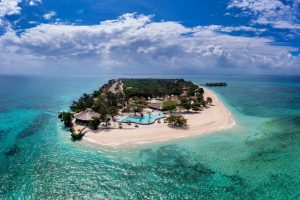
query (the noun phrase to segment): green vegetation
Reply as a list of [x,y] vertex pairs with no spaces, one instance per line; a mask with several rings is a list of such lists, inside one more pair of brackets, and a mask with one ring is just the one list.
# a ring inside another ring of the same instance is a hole
[[[119,110],[126,112],[132,111],[137,112],[142,112],[142,110],[148,106],[148,99],[155,97],[165,98],[166,96],[170,97],[163,101],[162,106],[162,110],[171,112],[178,108],[183,109],[188,111],[192,110],[198,112],[202,107],[212,103],[212,99],[209,97],[205,100],[203,95],[205,91],[190,81],[186,81],[182,79],[120,79],[118,80],[110,80],[99,89],[90,94],[85,93],[76,101],[74,101],[70,107],[71,111],[77,113],[90,108],[101,115],[99,119],[93,119],[90,124],[91,127],[96,128],[101,122],[105,122],[107,126],[112,119],[115,123],[115,116],[118,114]],[[169,119],[169,124],[175,126],[186,126],[186,120],[181,116],[175,116],[171,115]],[[67,126],[71,126],[72,117],[71,113],[62,113],[62,121],[64,121]],[[176,101],[170,99],[174,97]],[[118,89],[123,88],[123,91]]]
[[93,94],[84,94],[77,100],[79,101],[73,101],[72,105],[70,107],[71,110],[75,112],[79,112],[88,109],[86,108],[90,108],[96,112],[98,112],[101,116],[100,120],[106,123],[106,124],[110,121],[110,117],[112,118],[118,114],[118,109],[119,105],[123,106],[124,100],[124,95],[121,93],[117,93],[115,94],[109,91],[109,89],[110,85],[106,84],[105,83],[98,91],[94,91]]
[[201,95],[203,96],[204,92],[204,89],[202,88],[196,88],[195,90],[196,96]]
[[136,97],[132,99],[134,100],[127,106],[136,113],[137,112],[142,112],[143,109],[147,107],[148,104],[146,100],[142,98],[139,98]]
[[91,122],[90,120],[90,124],[89,124],[92,129],[95,130],[97,129],[101,122],[102,121],[98,118],[93,118]]
[[189,112],[192,107],[192,103],[191,99],[190,99],[186,97],[182,97],[181,99],[180,97],[180,103],[181,101],[180,106],[181,108],[185,109]]
[[206,102],[211,105],[213,101],[211,97],[207,97]]
[[[199,102],[203,101],[203,96],[204,90],[191,82],[180,79],[120,79],[123,84],[124,92],[118,92],[114,93],[110,91],[110,87],[119,80],[110,80],[100,88],[91,94],[84,93],[78,100],[73,102],[70,108],[73,112],[79,112],[84,110],[88,108],[92,108],[95,111],[103,115],[115,115],[119,109],[124,108],[122,109],[129,108],[133,109],[137,112],[140,112],[143,108],[147,106],[147,102],[145,99],[149,97],[165,97],[166,95],[183,96],[185,97],[181,103],[182,108],[189,110],[192,108],[191,102],[192,102],[191,98],[195,99]],[[176,109],[175,102],[170,101],[166,101],[164,105],[164,110],[170,111]],[[121,87],[120,86],[120,82],[117,82],[117,88]]]
[[63,112],[61,113],[60,113],[59,117],[61,117],[61,119],[64,123],[66,127],[71,127],[72,125],[72,114],[69,112]]
[[121,79],[124,85],[124,90],[126,97],[130,98],[135,96],[148,98],[149,97],[162,97],[166,95],[180,95],[186,90],[189,96],[194,96],[196,88],[198,90],[198,86],[189,81],[186,81],[182,79]]
[[71,110],[75,112],[79,112],[88,108],[91,108],[92,107],[94,103],[94,99],[93,95],[89,95],[85,93],[78,99],[80,100],[76,101],[73,101],[72,105],[70,106]]
[[203,107],[206,107],[207,105],[207,103],[204,99],[200,102]]
[[176,109],[177,105],[177,103],[175,101],[171,100],[168,100],[164,101],[162,105],[162,109],[165,111],[169,111],[171,112]]
[[143,109],[146,108],[146,105],[142,104],[135,103],[131,103],[130,105],[129,103],[129,108],[133,110],[135,113],[138,112],[142,112]]
[[198,111],[201,109],[201,103],[197,102],[194,102],[192,105],[192,110],[197,112]]
[[181,115],[170,115],[170,116],[166,118],[167,123],[171,126],[174,127],[180,127],[182,128],[187,126],[187,120]]

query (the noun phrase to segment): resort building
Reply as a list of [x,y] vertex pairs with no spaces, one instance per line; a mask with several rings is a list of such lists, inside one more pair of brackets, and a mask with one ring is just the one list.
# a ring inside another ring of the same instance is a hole
[[94,118],[99,118],[100,116],[100,114],[90,109],[86,109],[85,111],[82,111],[74,115],[75,121],[77,123],[87,124]]
[[158,102],[150,102],[148,105],[149,108],[156,110],[162,110],[162,102],[160,101],[156,101]]

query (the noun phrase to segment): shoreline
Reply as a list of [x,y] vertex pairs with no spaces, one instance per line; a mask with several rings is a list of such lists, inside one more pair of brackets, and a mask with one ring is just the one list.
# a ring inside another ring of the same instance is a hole
[[213,92],[207,88],[203,87],[204,91],[204,97],[211,97],[213,101],[212,105],[208,107],[197,113],[193,112],[187,113],[181,113],[188,121],[188,128],[184,129],[178,129],[170,128],[164,123],[155,123],[151,125],[141,125],[137,128],[134,128],[134,126],[124,125],[124,129],[101,129],[94,131],[90,130],[83,136],[82,140],[92,145],[101,146],[118,147],[139,145],[172,140],[194,136],[199,136],[213,133],[218,131],[227,129],[232,128],[235,124],[234,120],[231,113]]

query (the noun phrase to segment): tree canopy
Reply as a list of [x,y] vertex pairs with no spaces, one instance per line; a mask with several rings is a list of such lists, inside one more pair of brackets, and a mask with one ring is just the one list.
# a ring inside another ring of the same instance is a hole
[[93,118],[90,122],[90,124],[89,124],[92,129],[95,130],[97,129],[101,122],[102,121],[98,118]]
[[124,85],[124,91],[126,95],[130,98],[136,96],[148,98],[146,97],[161,97],[167,95],[178,95],[182,94],[184,90],[188,91],[189,95],[194,95],[195,91],[198,87],[198,86],[189,81],[185,81],[184,79],[121,79]]
[[163,102],[162,105],[162,109],[165,111],[172,111],[176,109],[177,105],[177,103],[175,101],[171,100],[167,100]]
[[72,123],[72,114],[69,112],[62,112],[61,114],[60,112],[61,118],[61,119],[64,123],[66,127],[71,127]]
[[208,104],[212,104],[213,101],[211,97],[207,97],[206,101],[207,101]]
[[186,119],[181,115],[170,115],[170,116],[166,118],[166,120],[170,126],[177,127],[186,127],[187,125],[187,119]]
[[[117,80],[111,80],[100,88],[91,94],[84,93],[78,100],[73,102],[70,108],[73,112],[79,112],[90,108],[104,116],[104,117],[117,115],[118,109],[123,108],[127,105],[127,110],[133,109],[136,112],[140,112],[143,108],[147,107],[148,103],[146,100],[149,97],[162,97],[174,95],[177,96],[181,96],[179,106],[176,101],[168,100],[164,101],[162,106],[164,111],[170,111],[175,110],[177,106],[188,111],[192,109],[195,111],[199,110],[199,104],[205,106],[207,102],[211,102],[210,99],[204,100],[203,94],[204,90],[190,81],[186,81],[183,79],[121,79]],[[122,83],[123,91],[113,93],[110,89],[115,82],[119,88]],[[194,106],[192,102],[197,102]]]
[[180,104],[181,108],[186,109],[188,111],[192,108],[192,104],[190,99],[185,97],[181,97],[183,98],[180,98],[180,102],[182,102]]

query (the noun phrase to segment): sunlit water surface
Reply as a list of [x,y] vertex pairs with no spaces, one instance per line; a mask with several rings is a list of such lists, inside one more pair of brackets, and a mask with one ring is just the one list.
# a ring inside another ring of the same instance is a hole
[[80,77],[0,76],[0,199],[124,199],[300,199],[300,77],[286,76],[246,76],[151,76],[169,78],[182,77],[200,84],[210,81],[227,81],[228,87],[212,88],[231,110],[237,124],[234,128],[206,136],[189,138],[122,149],[98,148],[79,142],[73,142],[68,131],[64,129],[56,116],[58,111],[68,109],[68,106],[84,92],[91,92],[110,79],[119,76]]

